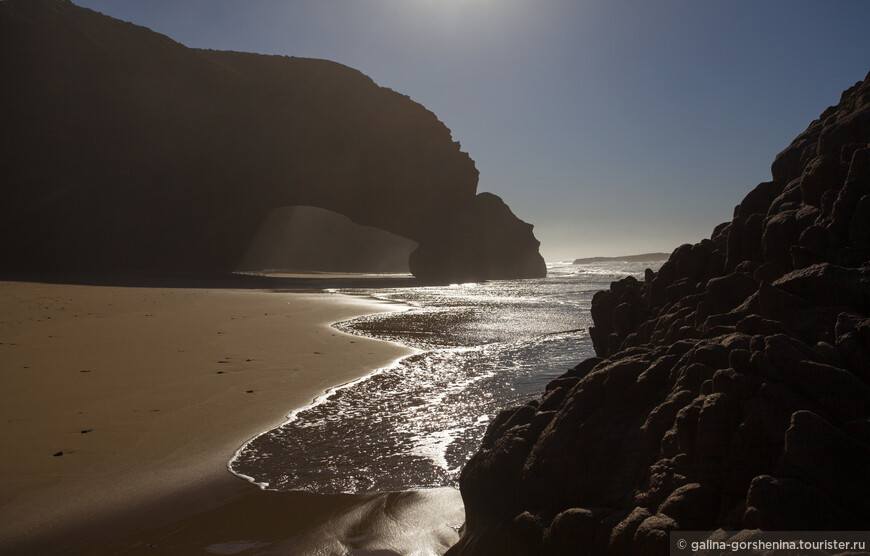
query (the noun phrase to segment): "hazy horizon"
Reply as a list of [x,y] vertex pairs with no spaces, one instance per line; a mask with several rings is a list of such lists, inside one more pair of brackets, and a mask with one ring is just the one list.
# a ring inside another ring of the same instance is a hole
[[808,2],[720,3],[565,2],[384,0],[317,2],[198,0],[76,0],[79,5],[150,28],[188,46],[329,59],[360,70],[380,85],[406,94],[435,113],[474,160],[481,175],[478,190],[500,195],[520,218],[533,224],[547,261],[665,251],[708,237],[714,225],[731,218],[733,207],[758,183],[767,180],[772,159],[847,88],[867,75],[870,38],[864,28],[870,14],[870,2],[848,1],[826,4]]

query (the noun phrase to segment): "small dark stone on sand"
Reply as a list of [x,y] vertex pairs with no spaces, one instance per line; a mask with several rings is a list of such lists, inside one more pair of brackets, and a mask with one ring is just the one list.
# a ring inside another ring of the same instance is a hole
[[53,454],[54,457],[59,457],[64,455],[63,451],[60,451]]
[[81,434],[86,434],[93,431],[91,430],[93,429],[87,429],[85,430],[81,430]]
[[81,370],[80,373],[89,373],[92,371],[88,370]]
[[251,390],[247,390],[246,393],[252,393],[255,391]]
[[215,374],[224,374],[224,371],[219,371]]
[[225,360],[224,360],[219,360],[218,363],[221,364],[225,364],[229,362]]

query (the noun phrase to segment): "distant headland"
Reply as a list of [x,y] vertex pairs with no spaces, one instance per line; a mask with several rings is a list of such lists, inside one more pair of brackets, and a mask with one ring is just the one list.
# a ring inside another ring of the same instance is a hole
[[0,89],[0,117],[3,121],[0,156],[3,178],[0,188],[0,264],[9,271],[188,271],[225,272],[234,270],[270,212],[288,206],[314,206],[344,215],[357,224],[377,228],[419,243],[409,260],[410,272],[427,281],[454,282],[545,276],[547,270],[530,225],[518,219],[497,195],[477,192],[478,172],[473,161],[434,114],[406,96],[380,86],[358,71],[331,61],[188,48],[160,34],[60,0],[8,0],[0,4],[0,72],[11,86]]
[[668,259],[669,253],[657,252],[655,253],[648,253],[635,255],[619,256],[605,256],[582,258],[575,259],[572,263],[576,265],[585,264],[589,264],[605,262],[635,262],[658,261],[664,261]]

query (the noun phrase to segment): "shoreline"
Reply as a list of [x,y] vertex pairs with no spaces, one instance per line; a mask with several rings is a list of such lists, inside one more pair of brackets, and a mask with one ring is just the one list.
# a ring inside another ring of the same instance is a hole
[[[393,342],[371,338],[377,341],[381,341],[409,349],[410,353],[398,357],[388,364],[377,368],[363,375],[348,381],[328,388],[305,405],[295,407],[287,414],[282,422],[258,433],[247,440],[237,449],[227,463],[227,471],[235,477],[243,480],[261,490],[267,490],[263,484],[256,482],[254,478],[232,470],[232,464],[247,445],[263,435],[292,422],[296,419],[299,413],[322,404],[336,392],[353,386],[395,365],[405,357],[419,353],[420,350]],[[352,319],[340,319],[329,324],[330,329],[341,331],[333,326],[340,322],[345,322]],[[365,298],[377,301],[374,297],[364,296]],[[349,335],[355,337],[363,337],[365,336]],[[349,296],[340,293],[335,295]],[[369,315],[374,313],[365,313]]]
[[[300,502],[301,493],[266,493],[228,471],[229,460],[249,440],[287,420],[290,415],[340,386],[358,380],[414,351],[408,347],[360,336],[351,336],[331,327],[334,323],[399,306],[368,298],[307,291],[98,286],[0,281],[0,298],[8,309],[0,326],[0,360],[5,381],[3,445],[16,447],[15,456],[0,464],[0,543],[4,552],[85,551],[114,541],[215,512],[226,514],[228,520],[246,504],[278,505],[285,514]],[[324,517],[352,513],[367,504],[385,504],[389,498],[458,500],[458,492],[436,495],[408,493],[319,502]],[[258,353],[245,358],[243,346]],[[282,307],[270,318],[268,307]],[[215,389],[215,380],[227,381]]]

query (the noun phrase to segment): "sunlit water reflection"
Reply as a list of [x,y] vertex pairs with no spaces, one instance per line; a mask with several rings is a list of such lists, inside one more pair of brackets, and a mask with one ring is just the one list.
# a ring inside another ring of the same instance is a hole
[[291,415],[287,423],[252,440],[242,448],[231,463],[231,470],[271,490],[295,490],[326,493],[353,493],[455,485],[462,465],[475,450],[490,419],[500,410],[536,397],[548,382],[593,352],[587,329],[591,324],[589,309],[592,295],[615,279],[630,274],[641,276],[647,264],[611,263],[578,266],[557,263],[549,265],[549,277],[538,280],[497,281],[452,286],[342,291],[347,294],[364,295],[410,304],[409,311],[372,315],[333,325],[346,332],[398,342],[421,350],[367,377],[338,388]]

